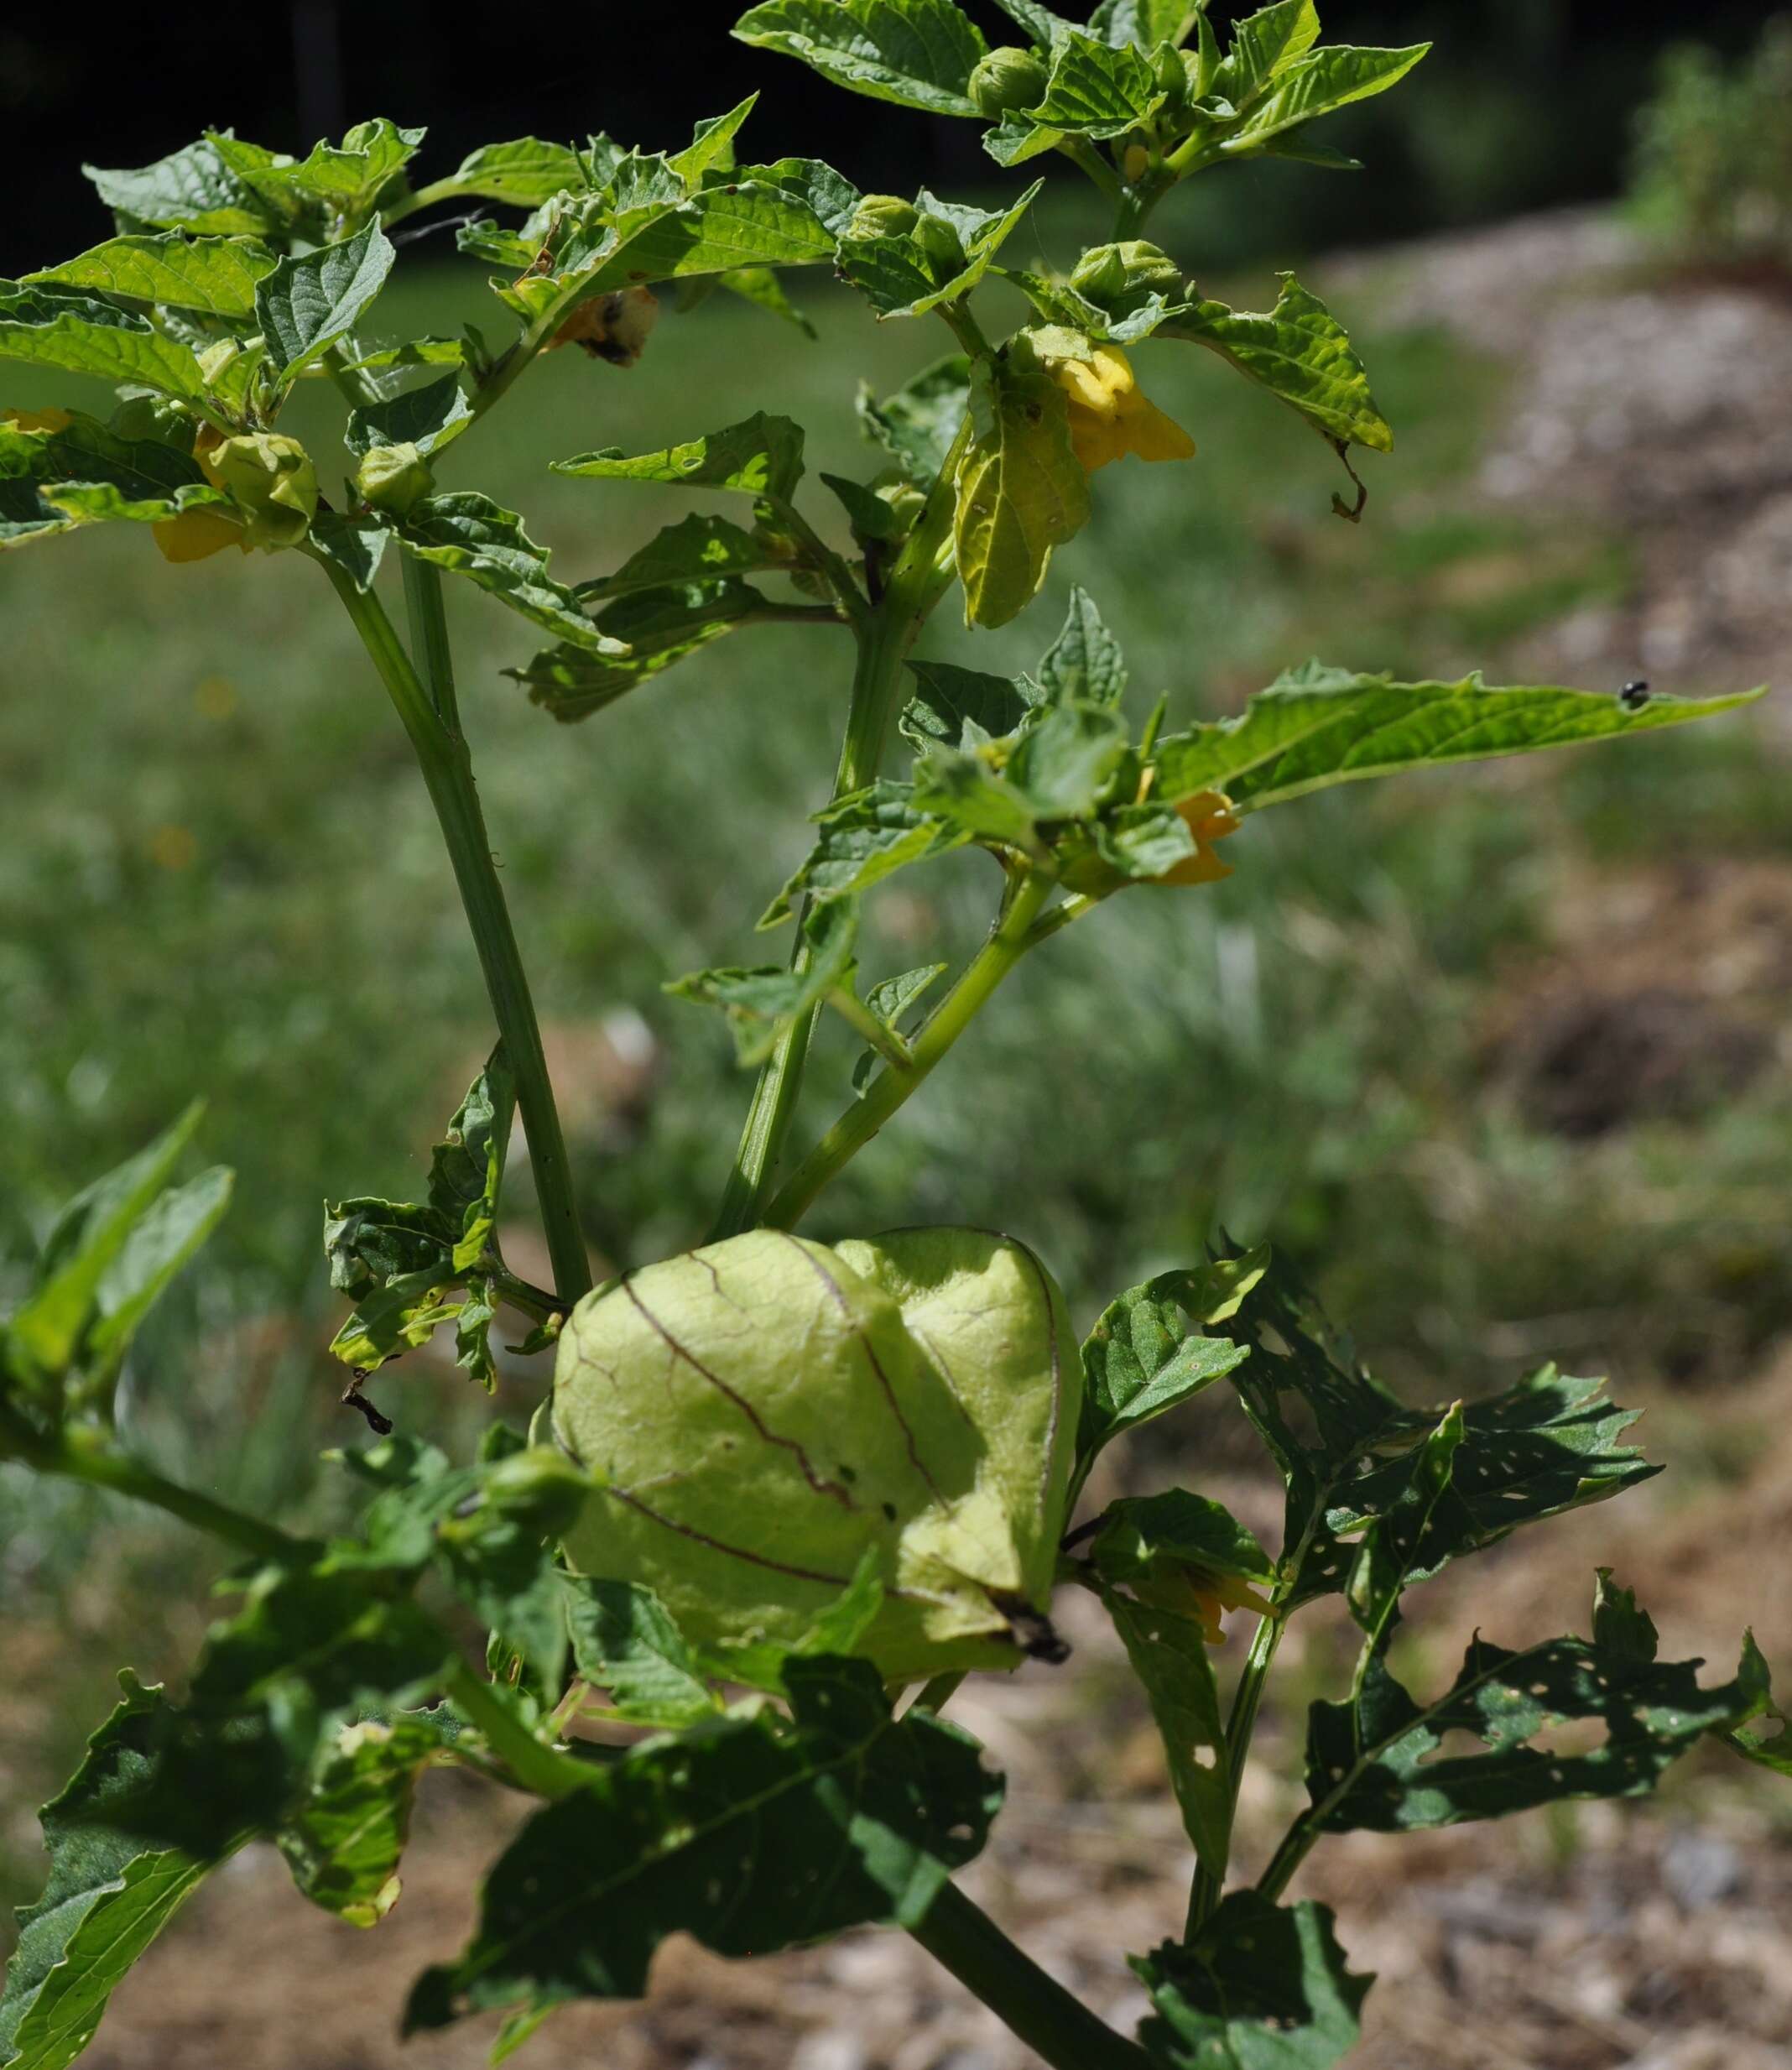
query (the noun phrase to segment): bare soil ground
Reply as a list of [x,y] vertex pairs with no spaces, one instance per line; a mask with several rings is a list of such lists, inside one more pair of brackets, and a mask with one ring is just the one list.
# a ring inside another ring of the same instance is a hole
[[[1735,282],[1644,285],[1626,237],[1602,219],[1565,215],[1412,251],[1393,265],[1408,318],[1445,324],[1519,368],[1516,409],[1481,473],[1485,500],[1547,499],[1624,530],[1643,571],[1629,597],[1531,635],[1522,660],[1542,680],[1649,676],[1662,688],[1762,679],[1783,665],[1792,609],[1792,300]],[[1317,1852],[1300,1888],[1333,1904],[1356,1967],[1378,1971],[1358,2070],[1792,2070],[1792,1813],[1713,1759],[1648,1807],[1595,1806],[1411,1839],[1353,1836]],[[1735,1084],[1785,1065],[1785,993],[1792,988],[1792,872],[1772,864],[1693,868],[1666,858],[1659,868],[1570,889],[1555,947],[1531,966],[1487,1045],[1537,1121],[1585,1137],[1674,1105],[1714,1070]],[[470,1873],[503,1838],[492,1801],[442,1777],[430,1791],[399,1908],[377,1933],[341,1927],[292,1897],[272,1851],[253,1849],[220,1874],[121,1990],[88,2062],[97,2070],[255,2063],[260,2070],[471,2070],[492,2038],[488,2022],[399,2047],[395,2027],[409,1979],[471,1922]],[[1751,1379],[1655,1403],[1650,1446],[1681,1470],[1440,1579],[1414,1608],[1412,1657],[1440,1674],[1477,1620],[1504,1644],[1582,1625],[1592,1566],[1610,1563],[1655,1612],[1666,1650],[1719,1655],[1751,1621],[1771,1658],[1791,1661],[1792,1346]],[[1121,1955],[1179,1930],[1185,1897],[1185,1850],[1155,1740],[1107,1632],[1070,1605],[1072,1665],[967,1685],[954,1709],[1009,1776],[1009,1807],[966,1884],[1052,1971],[1123,2025],[1144,2008]],[[868,1934],[763,1964],[727,1965],[683,1942],[664,1949],[647,2004],[563,2010],[529,2047],[539,2070],[1017,2070],[1033,2059],[903,1936]],[[1295,1705],[1267,1720],[1265,1761],[1242,1810],[1246,1865],[1268,1847],[1294,1801]],[[1294,1692],[1326,1661],[1337,1636],[1324,1626],[1287,1649]],[[1202,1478],[1273,1534],[1272,1491]],[[13,1725],[29,1709],[29,1664],[13,1658]],[[1607,1068],[1628,1043],[1635,1067]]]

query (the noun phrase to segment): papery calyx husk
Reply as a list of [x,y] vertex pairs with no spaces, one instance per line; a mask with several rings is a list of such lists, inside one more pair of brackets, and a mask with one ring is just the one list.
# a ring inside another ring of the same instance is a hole
[[202,471],[213,485],[228,492],[238,507],[247,544],[272,550],[297,545],[306,535],[318,509],[319,488],[315,466],[303,446],[296,440],[278,432],[258,431],[219,438],[201,435],[195,453]]
[[989,1231],[946,1228],[903,1230],[828,1247],[778,1231],[756,1230],[649,1267],[585,1298],[561,1334],[550,1417],[555,1437],[602,1486],[564,1543],[576,1572],[649,1586],[699,1645],[798,1641],[873,1551],[886,1593],[879,1614],[855,1648],[891,1680],[913,1680],[959,1668],[1015,1666],[1026,1654],[1062,1655],[1045,1618],[1065,1511],[1074,1442],[1076,1347],[1061,1295],[1041,1263],[1023,1245]]

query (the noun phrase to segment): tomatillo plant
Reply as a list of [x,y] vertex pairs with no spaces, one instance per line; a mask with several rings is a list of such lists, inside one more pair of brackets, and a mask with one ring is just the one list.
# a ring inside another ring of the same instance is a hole
[[[1089,472],[1127,460],[1199,467],[1195,438],[1148,399],[1160,349],[1197,344],[1270,390],[1343,461],[1393,442],[1345,330],[1291,277],[1263,315],[1205,296],[1147,222],[1196,171],[1263,154],[1336,164],[1311,126],[1401,78],[1425,53],[1322,45],[1311,0],[1278,0],[1219,37],[1200,3],[1106,0],[1081,26],[1030,0],[1001,0],[1018,39],[996,50],[952,0],[764,0],[737,34],[874,98],[980,122],[997,165],[1066,160],[1112,205],[1113,239],[1047,271],[1006,263],[1038,180],[1002,207],[865,194],[817,160],[741,157],[748,100],[669,152],[514,139],[413,185],[422,132],[375,119],[296,160],[217,131],[144,169],[91,173],[117,234],[0,289],[0,354],[112,383],[116,410],[12,412],[0,426],[0,542],[19,545],[97,522],[143,523],[171,563],[225,550],[303,555],[336,594],[416,753],[488,988],[497,1040],[411,1202],[347,1196],[325,1213],[331,1282],[353,1304],[333,1343],[377,1440],[339,1457],[368,1500],[351,1536],[300,1539],[154,1473],[117,1442],[112,1400],[134,1328],[225,1210],[228,1173],[177,1180],[196,1113],[69,1203],[0,1336],[0,1457],[159,1504],[232,1550],[234,1596],[179,1697],[133,1679],[43,1822],[52,1865],[0,1998],[0,2061],[54,2070],[81,2053],[118,1979],[209,1870],[253,1838],[273,1838],[306,1897],[360,1927],[389,1911],[419,1777],[453,1764],[537,1802],[487,1876],[472,1940],[414,1986],[411,2030],[502,2010],[501,2057],[568,1998],[638,1994],[659,1942],[681,1930],[726,1954],[766,1953],[868,1923],[904,1927],[1059,2070],[1333,2062],[1352,2046],[1362,1994],[1321,1907],[1286,1895],[1305,1855],[1327,1833],[1440,1825],[1573,1797],[1635,1795],[1706,1735],[1785,1773],[1766,1666],[1750,1641],[1729,1682],[1659,1658],[1649,1617],[1602,1572],[1589,1634],[1509,1651],[1479,1637],[1442,1692],[1410,1693],[1388,1665],[1404,1590],[1521,1526],[1614,1494],[1650,1474],[1598,1384],[1545,1368],[1491,1403],[1411,1407],[1358,1368],[1279,1259],[1230,1249],[1123,1292],[1080,1344],[1046,1263],[988,1231],[914,1228],[823,1245],[792,1233],[829,1184],[920,1089],[1016,964],[1116,897],[1183,893],[1250,866],[1252,816],[1347,780],[1656,730],[1739,704],[1299,669],[1216,722],[1129,715],[1122,645],[1081,589],[1032,671],[1011,678],[910,652],[953,591],[972,629],[1014,619],[1090,516]],[[707,1241],[594,1291],[524,965],[490,850],[442,607],[443,573],[482,588],[549,640],[508,673],[553,719],[583,722],[715,641],[780,622],[837,642],[844,707],[836,778],[806,858],[763,910],[787,956],[702,969],[673,988],[723,1013],[753,1087]],[[788,316],[787,274],[826,266],[883,318],[944,326],[905,387],[859,405],[878,461],[815,507],[798,424],[766,413],[643,451],[615,374],[616,442],[555,464],[601,497],[623,482],[732,493],[737,514],[683,514],[614,571],[567,584],[513,512],[440,477],[540,355],[570,345],[615,369],[677,344],[654,325],[667,290],[689,311],[715,286]],[[983,1846],[1002,1787],[944,1710],[964,1672],[1060,1661],[1054,1587],[1088,1590],[1111,1617],[1160,1725],[1193,1860],[1186,1932],[1134,1961],[1154,2007],[1136,2041],[1112,2031],[1029,1960],[950,1880]],[[1263,1689],[1289,1619],[1336,1594],[1362,1634],[1349,1687],[1310,1711],[1305,1805],[1253,1886],[1227,1888],[1233,1817]],[[1185,1489],[1077,1513],[1104,1447],[1223,1382],[1287,1486],[1283,1541],[1273,1554],[1212,1499]],[[496,1385],[492,1323],[507,1306],[558,1370],[529,1440],[497,1426],[467,1464],[392,1427],[361,1384],[444,1329],[468,1371]],[[861,908],[888,877],[969,847],[992,858],[1001,885],[985,941],[961,967],[860,972]],[[507,333],[383,340],[374,327],[399,222],[471,201],[457,244],[490,269]],[[513,1270],[498,1241],[508,1144],[520,1117],[552,1270],[545,1288]],[[814,1129],[802,1114],[805,1060],[825,1011],[864,1041],[852,1103]],[[279,425],[300,383],[341,392],[347,477]],[[1227,1704],[1211,1650],[1229,1616],[1254,1627]],[[1028,321],[995,336],[979,288],[998,279],[1025,298]],[[1537,1744],[1565,1718],[1603,1729],[1581,1752]],[[587,1717],[647,1728],[627,1745],[581,1733]],[[482,1664],[462,1652],[466,1617],[491,1635]],[[402,572],[403,634],[381,582]]]

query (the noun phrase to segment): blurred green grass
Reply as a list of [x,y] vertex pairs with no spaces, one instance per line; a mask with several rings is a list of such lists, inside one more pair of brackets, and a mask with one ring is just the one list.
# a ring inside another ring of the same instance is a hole
[[[1584,1146],[1536,1133],[1486,1071],[1480,1030],[1508,975],[1545,943],[1565,873],[1654,860],[1664,833],[1711,855],[1784,855],[1789,826],[1754,717],[1548,768],[1435,776],[1344,793],[1254,821],[1227,847],[1237,874],[1204,894],[1133,893],[1026,966],[950,1064],[826,1197],[816,1233],[925,1218],[1000,1223],[1039,1246],[1085,1322],[1118,1286],[1195,1252],[1216,1228],[1291,1245],[1383,1366],[1445,1395],[1512,1375],[1513,1333],[1558,1314],[1597,1318],[1567,1349],[1669,1370],[1690,1326],[1741,1356],[1780,1324],[1792,1238],[1767,1207],[1792,1138],[1784,1088]],[[143,531],[121,525],[0,560],[0,616],[13,662],[0,723],[8,807],[0,825],[0,1259],[20,1260],[55,1202],[206,1092],[205,1150],[238,1168],[235,1211],[145,1337],[124,1395],[133,1437],[175,1469],[271,1511],[315,1504],[316,1450],[351,1435],[320,1350],[336,1320],[318,1243],[323,1197],[418,1186],[434,1134],[490,1038],[484,1000],[434,826],[397,722],[316,569],[294,555],[165,567]],[[640,1263],[697,1239],[727,1170],[747,1091],[720,1019],[661,995],[662,983],[695,966],[764,957],[752,921],[806,844],[804,816],[826,795],[846,697],[846,640],[826,627],[742,634],[581,727],[559,730],[497,673],[532,650],[523,622],[451,582],[462,699],[492,829],[544,1021],[575,1056],[638,1014],[658,1054],[649,1092],[625,1109],[564,1084],[587,1228],[612,1260]],[[1362,342],[1399,445],[1365,463],[1373,498],[1359,528],[1328,515],[1336,461],[1292,417],[1205,355],[1143,347],[1143,378],[1200,444],[1191,466],[1103,472],[1091,529],[1059,557],[1047,597],[1002,634],[964,634],[944,610],[921,651],[998,670],[1031,663],[1055,632],[1071,581],[1090,587],[1128,648],[1138,709],[1166,693],[1172,723],[1222,711],[1306,656],[1418,675],[1498,665],[1502,644],[1633,579],[1623,544],[1545,511],[1487,516],[1466,488],[1508,378],[1438,334],[1378,335],[1368,289],[1339,309]],[[569,580],[602,572],[692,503],[675,491],[555,478],[549,460],[610,443],[641,450],[775,409],[809,427],[810,469],[871,472],[851,409],[857,378],[890,388],[950,343],[914,325],[873,326],[841,291],[805,284],[817,344],[721,298],[664,322],[643,363],[627,374],[559,353],[451,456],[444,475],[522,509]],[[68,1742],[94,1714],[119,1640],[146,1670],[187,1640],[180,1551],[141,1520],[96,1539],[91,1504],[0,1475],[0,1580],[12,1616],[55,1618],[104,1562],[141,1562],[138,1588],[109,1588],[69,1658]],[[976,942],[996,888],[987,859],[964,854],[905,878],[875,904],[862,966],[872,978]],[[395,286],[380,308],[383,334],[444,330],[482,310],[478,273],[444,267]],[[414,1426],[471,1427],[484,1400],[417,1360],[378,1385],[382,1403]],[[831,1026],[816,1059],[800,1136],[844,1102],[856,1045]],[[24,377],[6,399],[29,407],[59,385]],[[329,398],[304,400],[313,438],[328,439]]]

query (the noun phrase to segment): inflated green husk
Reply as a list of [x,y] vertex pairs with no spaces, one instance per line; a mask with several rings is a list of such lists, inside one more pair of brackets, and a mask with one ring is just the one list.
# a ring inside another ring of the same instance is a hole
[[887,1595],[857,1650],[891,1679],[913,1680],[956,1667],[1016,1666],[1025,1653],[1053,1650],[1044,1617],[1064,1519],[1076,1421],[1067,1393],[1079,1368],[1063,1297],[1039,1261],[1022,1245],[988,1231],[932,1228],[826,1246],[777,1231],[757,1230],[647,1268],[581,1301],[561,1335],[551,1410],[555,1436],[603,1486],[565,1543],[577,1572],[650,1587],[699,1645],[799,1641],[874,1548]]

